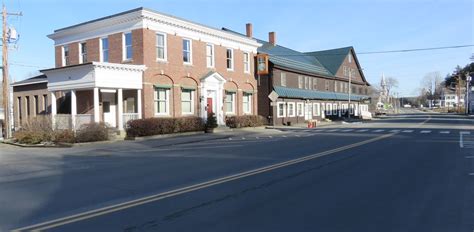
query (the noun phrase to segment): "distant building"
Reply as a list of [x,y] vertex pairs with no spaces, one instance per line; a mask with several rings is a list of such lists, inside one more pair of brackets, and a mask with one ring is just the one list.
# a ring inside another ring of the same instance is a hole
[[[444,88],[442,91],[440,103],[440,107],[445,108],[452,108],[460,106],[464,107],[465,98],[465,94],[458,94],[455,89],[448,88]],[[465,88],[462,88],[461,91],[463,93],[465,92]]]

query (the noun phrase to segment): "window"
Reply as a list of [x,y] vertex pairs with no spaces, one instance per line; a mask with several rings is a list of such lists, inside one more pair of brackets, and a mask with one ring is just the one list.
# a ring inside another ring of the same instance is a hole
[[303,82],[303,77],[302,76],[298,76],[298,88],[302,89],[303,88],[304,80]]
[[206,59],[207,67],[210,68],[214,67],[214,46],[211,44],[207,44],[206,47]]
[[316,91],[317,87],[317,79],[315,78],[313,78],[313,89],[315,89]]
[[193,114],[194,112],[194,90],[190,89],[182,89],[181,96],[182,115],[189,114]]
[[310,77],[308,77],[309,87],[309,89],[312,89],[312,78]]
[[187,39],[183,39],[183,62],[186,64],[191,64],[192,62],[191,45],[191,40]]
[[62,57],[63,59],[62,64],[63,66],[67,66],[70,65],[69,52],[69,47],[68,45],[65,45],[62,47],[63,51],[63,57]]
[[250,93],[244,93],[243,96],[243,101],[242,99],[243,105],[243,113],[246,114],[251,114],[252,112],[251,104],[252,100],[252,94]]
[[340,83],[340,87],[339,91],[341,92],[345,92],[344,87],[344,82],[338,82]]
[[22,119],[22,101],[21,97],[18,97],[17,100],[18,114],[18,118],[20,122]]
[[226,52],[226,59],[227,69],[229,70],[233,70],[233,50],[231,49],[227,49]]
[[313,116],[320,116],[321,112],[320,109],[321,111],[320,107],[320,103],[313,103]]
[[282,72],[281,73],[281,86],[286,86],[286,73]]
[[332,104],[328,103],[326,105],[326,115],[332,115]]
[[338,115],[338,104],[333,104],[333,115]]
[[38,95],[35,95],[34,98],[34,115],[38,115],[40,111],[39,106],[40,108],[39,101]]
[[309,89],[309,77],[305,76],[304,78],[305,82],[305,89]]
[[132,33],[130,32],[124,34],[124,60],[131,60],[133,57],[132,38]]
[[301,117],[305,116],[304,115],[304,109],[303,111],[304,104],[300,102],[298,103],[297,104],[297,115]]
[[334,92],[338,92],[337,86],[338,88],[338,84],[337,80],[334,84]]
[[135,98],[133,97],[127,97],[125,103],[125,107],[124,105],[125,109],[124,112],[127,113],[134,113],[136,112],[135,107]]
[[286,116],[285,103],[280,102],[280,103],[277,104],[277,117],[284,117]]
[[155,115],[168,115],[169,113],[169,89],[165,88],[156,88],[154,94],[155,111]]
[[348,76],[348,70],[346,66],[343,66],[343,76]]
[[29,117],[31,114],[30,104],[30,100],[29,96],[26,96],[25,100],[26,102],[26,108],[27,116]]
[[347,83],[343,84],[345,85],[344,89],[345,87],[345,91],[343,92],[348,93],[349,91],[349,84]]
[[352,63],[352,55],[353,54],[349,53],[348,58],[348,62],[351,63]]
[[156,46],[157,60],[166,61],[167,57],[166,44],[166,38],[165,34],[157,33],[156,36]]
[[86,63],[87,61],[87,45],[84,41],[84,43],[80,43],[79,46],[80,55],[79,59],[79,63]]
[[48,113],[48,95],[43,95],[43,110],[45,114]]
[[102,38],[101,41],[101,58],[102,62],[109,62],[109,42],[108,38]]
[[225,109],[227,114],[234,114],[235,112],[235,93],[233,92],[226,92],[225,105]]
[[287,103],[288,109],[288,117],[295,117],[295,103],[293,102],[289,102],[291,103]]
[[327,79],[325,82],[325,90],[328,91],[329,91],[329,82]]
[[243,53],[244,57],[244,62],[243,60],[244,66],[244,72],[249,73],[250,73],[250,58],[249,53]]

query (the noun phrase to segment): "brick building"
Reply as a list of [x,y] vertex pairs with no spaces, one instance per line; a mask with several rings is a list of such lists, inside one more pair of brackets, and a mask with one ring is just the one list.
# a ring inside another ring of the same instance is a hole
[[[287,125],[301,123],[315,119],[320,120],[326,118],[335,119],[348,116],[357,117],[370,114],[368,110],[368,105],[364,103],[368,98],[370,85],[365,78],[353,47],[348,47],[323,51],[303,53],[278,45],[275,33],[270,31],[268,41],[258,40],[262,45],[258,49],[258,53],[268,55],[268,68],[269,74],[257,76],[258,80],[258,96],[259,114],[268,118],[271,125]],[[276,97],[273,102],[269,97],[271,93]]]
[[[48,107],[56,126],[77,128],[82,124],[90,122],[105,122],[121,131],[128,120],[145,117],[175,117],[198,116],[206,119],[209,112],[215,112],[219,124],[225,124],[225,117],[231,115],[257,114],[257,84],[254,75],[254,57],[260,45],[255,39],[200,24],[144,8],[139,8],[57,30],[49,36],[55,42],[55,68],[40,71],[47,76],[47,83],[29,88],[41,88],[49,92]],[[32,98],[25,96],[15,111],[15,119],[24,118],[25,111],[20,106],[31,104]],[[20,97],[20,92],[16,92],[16,97]]]

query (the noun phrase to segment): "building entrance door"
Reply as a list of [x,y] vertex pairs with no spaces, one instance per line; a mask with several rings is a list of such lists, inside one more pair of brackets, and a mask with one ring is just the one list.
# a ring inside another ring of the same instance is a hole
[[305,105],[304,116],[305,114],[305,120],[311,120],[312,118],[312,104],[310,103],[308,104],[307,102]]
[[207,100],[207,111],[208,115],[212,113],[213,113],[213,99],[208,97]]
[[116,106],[115,93],[102,93],[102,97],[103,115],[103,121],[108,124],[112,127],[116,127]]

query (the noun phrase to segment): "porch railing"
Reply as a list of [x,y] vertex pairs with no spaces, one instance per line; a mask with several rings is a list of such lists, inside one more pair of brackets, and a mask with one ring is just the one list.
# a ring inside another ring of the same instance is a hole
[[139,114],[137,113],[123,113],[123,127],[126,128],[126,125],[128,121],[133,120],[139,119]]
[[76,117],[76,129],[80,129],[81,126],[85,124],[88,124],[94,122],[94,118],[93,114],[77,114]]
[[55,128],[58,129],[63,130],[67,129],[71,129],[72,127],[71,115],[69,114],[59,114],[55,115]]

